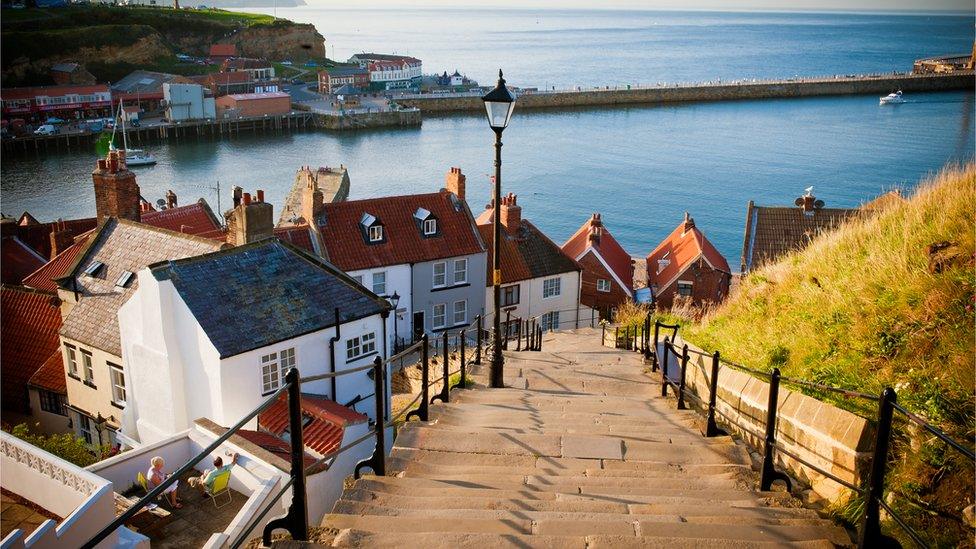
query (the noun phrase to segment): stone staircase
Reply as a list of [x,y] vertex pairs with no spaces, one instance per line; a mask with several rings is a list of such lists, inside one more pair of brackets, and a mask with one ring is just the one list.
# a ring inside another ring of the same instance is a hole
[[450,403],[431,406],[429,423],[412,422],[401,429],[388,460],[388,477],[367,476],[355,482],[322,523],[334,547],[715,547],[827,547],[851,545],[848,532],[800,505],[787,492],[759,492],[747,449],[727,437],[704,439],[698,428],[700,417],[695,411],[676,411],[673,397],[661,399],[658,381],[647,374],[638,354],[601,347],[598,330],[588,329],[545,334],[543,352],[506,352],[506,389],[485,389],[487,365],[472,370],[476,388],[452,391]]

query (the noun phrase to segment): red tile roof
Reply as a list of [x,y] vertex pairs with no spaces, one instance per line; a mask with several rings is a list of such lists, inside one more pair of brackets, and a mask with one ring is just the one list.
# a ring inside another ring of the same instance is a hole
[[[304,445],[319,455],[324,455],[340,447],[345,427],[350,424],[366,422],[367,417],[322,396],[302,394],[302,411],[306,421],[303,431]],[[281,395],[273,405],[258,416],[258,427],[280,437],[285,433],[289,425],[287,395]]]
[[221,223],[205,200],[201,198],[195,203],[157,211],[142,212],[140,222],[156,227],[187,234],[207,237],[207,234],[221,229]]
[[[590,250],[597,254],[619,279],[624,290],[631,294],[633,287],[633,275],[634,269],[631,257],[615,239],[603,223],[600,214],[594,214],[583,226],[562,245],[562,250],[569,256],[578,260]],[[591,233],[595,232],[599,229],[599,237],[595,242],[589,238]]]
[[74,94],[83,95],[87,95],[95,93],[105,93],[109,92],[109,87],[105,84],[96,84],[92,85],[74,85],[52,86],[23,87],[19,88],[4,88],[0,93],[3,100],[26,99],[42,96],[49,97],[56,97]]
[[0,240],[0,281],[5,284],[19,284],[33,272],[45,264],[45,258],[40,255],[16,237],[5,237]]
[[23,280],[23,285],[29,287],[41,290],[54,292],[58,289],[54,280],[65,276],[79,253],[83,248],[94,231],[89,231],[77,237],[74,243],[53,259],[32,273]]
[[303,249],[315,255],[318,255],[313,245],[311,232],[307,225],[298,225],[300,226],[276,227],[273,232],[278,239]]
[[212,57],[231,57],[237,55],[236,46],[235,44],[213,44],[210,49],[209,55]]
[[[284,460],[289,463],[291,459],[290,444],[284,440],[276,436],[269,433],[258,431],[241,429],[235,434]],[[303,459],[306,468],[315,463],[316,459],[305,452]]]
[[66,395],[66,377],[62,352],[59,348],[45,361],[29,380],[29,385],[61,394]]
[[[436,193],[420,194],[330,203],[324,204],[325,214],[319,221],[329,260],[340,268],[347,271],[436,260],[445,258],[479,253],[485,250],[475,228],[472,216],[464,201],[445,191]],[[384,242],[369,244],[365,232],[360,223],[363,215],[368,213],[384,226]],[[414,216],[420,207],[428,211],[437,219],[437,235],[425,237],[418,221]]]
[[[693,220],[686,214],[685,221],[679,224],[676,229],[647,256],[648,286],[652,287],[656,286],[658,290],[666,288],[689,266],[695,261],[702,257],[715,269],[731,274],[731,270],[727,261],[705,237],[703,233],[695,226]],[[668,262],[664,268],[658,272],[659,260],[664,260]]]
[[0,324],[0,380],[2,403],[5,409],[27,412],[29,403],[26,386],[30,379],[59,348],[58,332],[61,325],[61,316],[56,294],[23,288],[4,285],[0,290],[0,316],[3,320]]
[[96,218],[84,218],[86,219],[66,220],[36,224],[20,225],[13,223],[0,223],[0,233],[3,237],[15,236],[45,259],[51,258],[51,248],[50,235],[56,226],[61,230],[67,231],[72,238],[96,228],[97,222]]
[[[501,232],[502,238],[500,246],[501,257],[502,283],[503,284],[583,270],[575,260],[564,253],[559,246],[552,241],[529,221],[522,219],[517,235],[510,234],[504,227]],[[491,286],[491,270],[493,251],[493,226],[489,224],[478,225],[478,229],[487,246],[487,268],[486,285]]]

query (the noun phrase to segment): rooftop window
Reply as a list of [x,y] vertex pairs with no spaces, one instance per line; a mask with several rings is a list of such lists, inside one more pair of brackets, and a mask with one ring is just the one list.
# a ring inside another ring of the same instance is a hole
[[123,271],[117,280],[115,286],[121,288],[125,288],[130,283],[134,276],[134,273],[127,271]]
[[105,264],[100,261],[95,260],[84,270],[84,274],[90,277],[95,277],[100,271]]

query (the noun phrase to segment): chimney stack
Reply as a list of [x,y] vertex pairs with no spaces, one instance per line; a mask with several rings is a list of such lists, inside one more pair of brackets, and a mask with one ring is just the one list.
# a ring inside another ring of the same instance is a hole
[[590,226],[588,239],[592,246],[599,246],[603,228],[601,218],[601,214],[597,213],[593,213],[590,222]]
[[687,211],[684,215],[683,228],[682,235],[692,230],[695,226],[694,220],[691,217]]
[[177,207],[177,196],[172,190],[168,190],[165,197],[166,201],[166,206],[168,209]]
[[50,234],[51,254],[50,259],[53,259],[67,248],[73,244],[73,238],[70,231],[67,230],[62,220],[59,219],[55,224]]
[[101,223],[106,217],[115,217],[137,221],[141,220],[141,209],[140,190],[134,173],[127,168],[124,151],[113,150],[108,153],[107,159],[98,159],[96,169],[92,174],[96,203],[97,222]]
[[273,215],[273,208],[271,204],[264,202],[264,190],[258,190],[253,200],[251,193],[244,193],[240,187],[234,187],[234,201],[235,207],[225,213],[225,217],[227,228],[227,243],[237,246],[272,237],[274,228]]
[[449,172],[446,177],[445,187],[447,191],[453,193],[461,200],[465,200],[465,188],[466,176],[461,171],[460,167],[451,167]]
[[521,225],[521,207],[517,205],[517,195],[510,193],[502,198],[501,203],[500,218],[502,226],[513,236],[517,234]]

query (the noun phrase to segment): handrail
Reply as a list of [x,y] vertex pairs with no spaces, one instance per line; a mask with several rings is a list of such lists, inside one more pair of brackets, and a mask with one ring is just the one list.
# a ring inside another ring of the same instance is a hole
[[976,454],[971,450],[967,449],[943,432],[930,424],[920,417],[904,408],[897,403],[893,403],[893,408],[906,416],[910,420],[920,426],[970,459],[976,461]]
[[345,375],[373,369],[374,365],[371,361],[370,363],[362,366],[345,370],[314,375],[303,378],[301,378],[301,382],[305,383],[334,378]]
[[889,516],[893,518],[898,525],[907,533],[918,546],[924,549],[926,549],[930,546],[922,540],[915,529],[909,526],[883,499],[879,499],[878,502],[881,507],[885,509]]
[[759,376],[768,378],[772,375],[768,372],[767,372],[750,368],[727,360],[723,358],[721,359],[721,363],[734,369]]
[[785,376],[780,380],[789,383],[809,387],[819,390],[823,390],[845,395],[849,397],[858,398],[876,402],[879,400],[879,396],[831,386],[823,384]]
[[412,344],[406,348],[384,360],[384,364],[389,364],[404,357],[408,354],[419,348],[423,342],[422,340],[416,342]]

